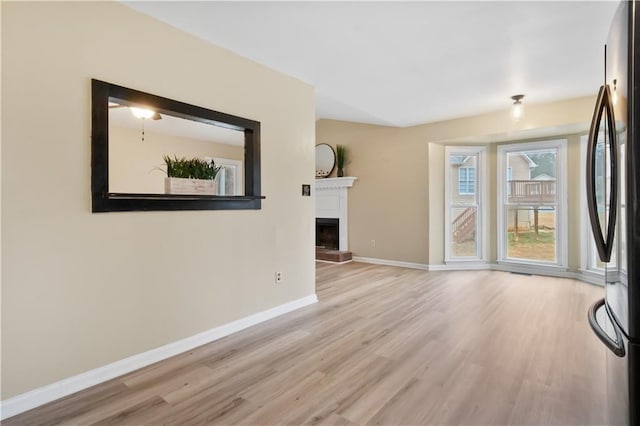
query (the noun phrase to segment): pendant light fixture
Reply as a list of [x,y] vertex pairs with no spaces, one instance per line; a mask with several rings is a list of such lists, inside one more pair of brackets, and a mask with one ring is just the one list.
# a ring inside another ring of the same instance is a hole
[[523,110],[522,99],[523,99],[525,95],[524,94],[520,94],[516,95],[510,96],[513,101],[512,114],[512,116],[515,121],[519,121],[522,118],[523,114]]

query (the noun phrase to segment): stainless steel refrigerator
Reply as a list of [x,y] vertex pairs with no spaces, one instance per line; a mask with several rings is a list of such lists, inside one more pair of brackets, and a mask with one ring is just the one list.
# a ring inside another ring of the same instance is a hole
[[608,349],[606,365],[607,389],[607,424],[622,424],[640,425],[640,27],[640,7],[635,1],[620,3],[610,29],[604,53],[604,84],[600,88],[589,134],[586,183],[588,207],[592,232],[600,260],[605,263],[604,298],[595,302],[588,311],[589,323],[595,333]]

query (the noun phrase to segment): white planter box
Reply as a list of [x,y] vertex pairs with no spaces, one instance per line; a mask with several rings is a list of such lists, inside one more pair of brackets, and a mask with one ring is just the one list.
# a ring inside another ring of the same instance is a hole
[[165,178],[165,194],[172,194],[195,195],[217,195],[217,189],[216,180],[193,179],[177,178]]

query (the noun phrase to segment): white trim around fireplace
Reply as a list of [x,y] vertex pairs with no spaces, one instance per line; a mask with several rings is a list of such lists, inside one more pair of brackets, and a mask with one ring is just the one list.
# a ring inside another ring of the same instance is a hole
[[348,251],[348,196],[347,189],[353,186],[356,177],[343,177],[339,178],[328,178],[316,179],[315,184],[316,218],[335,218],[339,219],[339,250],[344,251]]

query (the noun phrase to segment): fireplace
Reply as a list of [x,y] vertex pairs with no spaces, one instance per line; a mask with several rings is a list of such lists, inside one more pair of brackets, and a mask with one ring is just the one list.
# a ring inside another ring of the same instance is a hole
[[347,252],[349,250],[348,237],[348,226],[349,222],[348,217],[348,190],[357,178],[353,177],[341,177],[339,178],[324,178],[315,180],[315,184],[316,218],[333,218],[338,221],[338,250]]
[[339,249],[339,219],[335,218],[316,218],[316,247],[337,250]]

